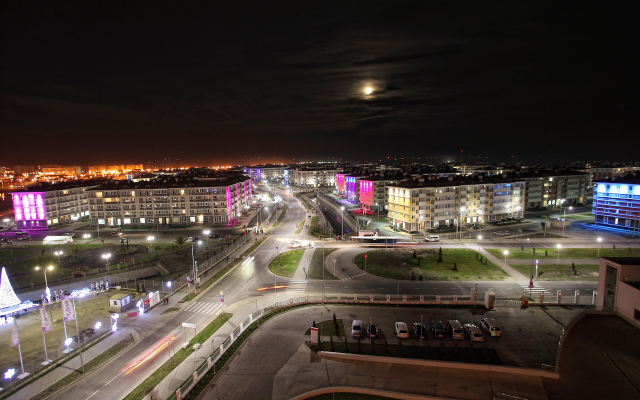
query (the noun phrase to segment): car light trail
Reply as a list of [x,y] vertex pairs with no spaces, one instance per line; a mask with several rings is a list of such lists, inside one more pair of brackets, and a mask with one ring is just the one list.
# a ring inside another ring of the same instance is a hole
[[273,286],[265,287],[257,289],[259,291],[263,291],[273,289],[277,289],[286,288],[289,286],[285,285],[276,285],[278,286]]
[[167,347],[175,340],[175,336],[172,333],[155,344],[150,348],[144,352],[127,366],[119,371],[120,373],[129,369],[125,374],[125,376],[150,359],[156,356],[156,355]]

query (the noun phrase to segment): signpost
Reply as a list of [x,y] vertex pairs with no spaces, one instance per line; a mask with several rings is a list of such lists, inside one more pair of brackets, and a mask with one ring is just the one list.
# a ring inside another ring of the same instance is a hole
[[222,304],[224,301],[224,295],[223,291],[220,291],[220,300]]
[[311,330],[311,344],[318,344],[318,328],[316,327],[312,327]]
[[368,256],[367,254],[364,255],[365,263],[365,273],[367,269],[366,264]]
[[197,331],[196,324],[192,323],[184,322],[182,324],[185,338],[185,342],[182,347],[186,349],[189,345],[189,343],[186,338],[186,328],[192,328],[195,330],[194,337],[194,339],[197,335]]

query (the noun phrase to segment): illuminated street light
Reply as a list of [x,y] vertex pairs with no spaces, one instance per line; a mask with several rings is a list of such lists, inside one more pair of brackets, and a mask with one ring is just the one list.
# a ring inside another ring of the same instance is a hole
[[504,253],[505,265],[505,269],[507,265],[506,260],[506,256],[508,255],[508,251],[505,250]]
[[95,324],[94,328],[95,330],[99,330],[101,326],[101,322],[99,321]]
[[559,244],[557,244],[558,252],[557,262],[557,266],[559,266],[559,256],[561,245]]
[[63,253],[62,251],[57,251],[53,253],[58,257],[58,264],[60,264],[60,256],[64,254]]

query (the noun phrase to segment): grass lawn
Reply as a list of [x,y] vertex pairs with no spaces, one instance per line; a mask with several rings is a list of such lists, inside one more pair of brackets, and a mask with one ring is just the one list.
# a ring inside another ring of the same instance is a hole
[[[312,259],[310,263],[308,274],[308,279],[323,279],[323,249],[316,248],[313,255]],[[332,267],[328,269],[330,270],[324,271],[324,280],[336,280],[337,278],[333,276],[334,275],[328,271],[332,271]],[[324,249],[324,256],[325,258],[334,251],[339,250],[334,248],[332,249]]]
[[277,212],[273,214],[277,215],[277,222],[275,226],[279,226],[281,224],[285,217],[288,209],[288,205],[285,203],[282,209],[278,212]]
[[125,399],[132,400],[142,399],[193,352],[192,346],[196,343],[204,343],[222,326],[232,317],[232,314],[226,313],[221,314],[208,325],[203,330],[197,334],[196,338],[190,340],[189,345],[186,349],[181,349],[169,360],[156,370],[136,388],[125,397]]
[[[127,338],[119,342],[87,363],[85,363],[85,375],[90,372],[96,369],[125,349],[134,342],[132,337],[130,334]],[[78,379],[83,375],[81,367],[80,369],[73,371],[65,377],[44,390],[30,399],[35,400],[45,399],[52,395],[57,391],[72,383]]]
[[[509,248],[485,249],[490,253],[495,256],[500,258],[504,258],[504,252],[506,249],[509,253],[507,256],[508,259],[521,259],[542,258],[558,258],[558,248],[542,248],[536,249],[534,254],[533,249],[525,247],[523,251],[516,246]],[[598,258],[598,248],[560,248],[560,259],[566,258],[585,259],[594,259]],[[618,246],[615,250],[611,247],[605,248],[601,248],[599,252],[600,257],[636,257],[640,256],[640,248],[633,248]]]
[[589,213],[582,213],[580,214],[571,214],[566,215],[566,218],[572,220],[580,220],[584,219],[595,218],[595,216],[593,214]]
[[161,313],[164,314],[168,314],[173,312],[178,311],[181,309],[179,308],[173,307],[168,309]]
[[[552,238],[565,238],[565,236],[560,235],[551,233],[547,233],[545,236],[543,233],[532,233],[530,234],[520,235],[516,237],[522,239],[531,239]],[[506,236],[502,238],[510,238],[514,239],[516,238],[514,237]]]
[[269,270],[273,273],[279,276],[291,278],[294,274],[304,253],[305,249],[298,249],[279,254],[273,259],[269,265]]
[[[539,275],[537,280],[542,281],[569,281],[573,280],[580,281],[598,281],[599,264],[575,265],[576,271],[575,275],[571,264],[561,264],[558,266],[554,264],[541,264],[538,268],[538,273]],[[511,265],[526,276],[530,276],[532,273],[532,267],[529,263],[528,265]],[[535,276],[535,265],[533,268],[533,273]]]
[[[410,280],[412,271],[414,271],[417,279],[421,270],[425,280],[506,280],[511,279],[504,271],[491,262],[486,265],[476,258],[477,254],[475,250],[455,249],[443,249],[442,262],[438,262],[438,251],[434,249],[415,249],[417,258],[413,258],[414,249],[386,249],[369,251],[366,271],[374,275],[391,279]],[[364,271],[365,268],[364,253],[355,256],[355,264]]]
[[[436,341],[423,340],[423,346],[419,347],[419,341],[405,340],[399,345],[384,344],[374,340],[373,345],[371,345],[368,339],[364,339],[359,343],[352,338],[348,338],[348,348],[347,353],[393,357],[398,357],[416,359],[439,360],[443,361],[498,365],[502,364],[496,350],[487,348],[481,344],[470,345],[468,341],[457,343],[453,346],[445,346],[443,341],[435,342]],[[330,342],[325,342],[321,345],[323,350],[339,352],[345,352],[346,349],[344,341],[334,341],[332,350]],[[317,346],[310,346],[312,350],[317,351]]]
[[296,229],[295,234],[299,234],[302,230],[304,228],[304,224],[306,220],[306,218],[301,221],[301,222],[297,224],[298,228]]
[[382,222],[387,223],[389,222],[389,218],[385,217],[376,218],[378,217],[371,219],[372,222]]
[[[316,327],[317,327],[319,331],[319,336],[321,331],[323,336],[332,336],[345,337],[345,331],[344,324],[342,319],[336,319],[338,326],[338,331],[336,331],[335,325],[332,319],[330,320],[324,321],[320,323],[316,323]],[[311,335],[311,327],[305,333],[305,335]],[[367,329],[364,326],[363,329]]]

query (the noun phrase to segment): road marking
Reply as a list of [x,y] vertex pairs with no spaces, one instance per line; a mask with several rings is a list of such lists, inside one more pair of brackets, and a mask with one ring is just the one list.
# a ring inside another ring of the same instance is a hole
[[123,373],[122,372],[120,373],[110,380],[110,381],[105,384],[105,386],[112,382],[114,380],[119,376]]
[[350,288],[348,287],[342,287],[345,288]]
[[453,287],[455,288],[451,288],[452,290],[456,290],[459,288]]
[[97,393],[98,393],[99,390],[95,392],[86,399],[87,400],[89,399]]

